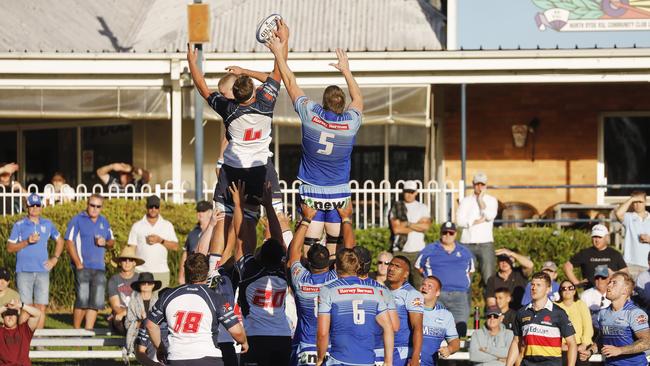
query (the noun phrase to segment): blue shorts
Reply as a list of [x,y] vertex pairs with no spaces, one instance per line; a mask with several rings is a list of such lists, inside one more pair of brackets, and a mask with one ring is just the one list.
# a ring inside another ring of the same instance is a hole
[[360,364],[356,363],[352,364],[339,361],[331,357],[328,357],[325,363],[326,365],[327,366],[372,366],[376,365],[374,363],[366,364]]
[[292,352],[289,366],[311,366],[316,365],[317,359],[317,350],[316,345],[304,343],[301,342],[296,344],[292,345]]
[[75,280],[75,286],[76,298],[74,306],[77,309],[86,309],[103,310],[105,307],[105,296],[106,280],[105,271],[101,270],[89,269],[84,268],[80,270],[73,269]]
[[16,285],[22,302],[26,304],[30,304],[47,305],[49,302],[49,272],[16,272]]
[[342,207],[351,199],[351,191],[349,185],[345,184],[334,186],[316,186],[304,183],[299,186],[299,191],[302,201],[308,206],[318,210],[317,214],[312,221],[335,223],[340,223],[341,219],[336,209]]

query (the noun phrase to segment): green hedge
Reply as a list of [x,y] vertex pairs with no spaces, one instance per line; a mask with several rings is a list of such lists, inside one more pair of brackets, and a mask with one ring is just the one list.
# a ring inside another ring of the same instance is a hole
[[[575,230],[558,231],[551,228],[529,228],[523,229],[497,228],[495,232],[495,248],[505,247],[530,256],[535,263],[537,271],[545,260],[553,260],[560,266],[579,250],[590,245],[589,233]],[[112,252],[117,254],[126,243],[131,226],[136,221],[142,218],[145,212],[143,201],[105,200],[102,213],[109,219],[116,238],[116,245]],[[70,307],[74,300],[73,276],[68,258],[64,255],[51,273],[50,284],[50,295],[52,307]],[[181,245],[183,244],[188,233],[195,226],[196,218],[193,204],[178,205],[162,202],[161,215],[174,224]],[[365,230],[356,230],[356,238],[359,245],[366,247],[375,255],[388,247],[390,231],[386,228],[373,228]],[[53,221],[59,230],[64,233],[68,220],[85,208],[85,202],[80,202],[45,208],[42,215]],[[0,217],[0,241],[6,243],[13,224],[20,216]],[[172,284],[176,283],[176,277],[181,251],[169,253],[169,264],[172,274]],[[15,268],[15,256],[2,249],[0,253],[0,265],[11,269]],[[482,304],[482,292],[479,287],[480,274],[474,275],[473,291],[475,304]],[[439,238],[439,226],[435,223],[426,234],[427,241],[431,242]],[[115,273],[116,269],[108,264],[107,268],[108,275]],[[112,253],[108,253],[106,258],[107,264]],[[55,246],[51,242],[50,251]],[[373,271],[375,266],[373,261]]]

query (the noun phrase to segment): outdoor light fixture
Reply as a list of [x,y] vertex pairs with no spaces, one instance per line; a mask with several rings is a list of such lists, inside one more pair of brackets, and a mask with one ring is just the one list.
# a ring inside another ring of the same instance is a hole
[[512,134],[514,146],[517,148],[521,148],[525,147],[528,133],[529,127],[528,125],[520,124],[513,124],[511,130],[512,128]]

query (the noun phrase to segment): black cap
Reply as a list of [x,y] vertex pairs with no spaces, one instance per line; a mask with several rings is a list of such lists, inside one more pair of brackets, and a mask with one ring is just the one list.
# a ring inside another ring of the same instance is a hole
[[367,274],[370,270],[372,259],[372,255],[368,249],[360,246],[356,246],[352,249],[359,259],[361,265],[360,274],[363,275]]
[[1,315],[2,317],[14,315],[14,316],[18,316],[19,315],[19,311],[16,309],[11,309],[7,308]]
[[441,234],[443,232],[456,232],[456,227],[454,223],[450,221],[446,221],[441,225],[440,230]]
[[160,199],[158,196],[154,195],[147,197],[146,202],[147,207],[153,206],[157,206],[160,207]]
[[11,273],[5,268],[0,268],[0,279],[5,279],[3,280],[10,281],[11,279]]
[[502,314],[501,310],[497,307],[495,306],[492,306],[488,307],[485,313],[485,315],[486,317],[490,315],[496,315],[501,316]]
[[318,270],[323,269],[329,267],[329,253],[328,249],[324,246],[319,244],[314,244],[316,245],[311,245],[307,253],[308,262],[311,268]]
[[512,260],[508,255],[502,254],[497,256],[497,262],[503,261],[508,262],[512,267],[513,263]]
[[203,200],[196,203],[196,211],[199,212],[205,212],[212,209],[213,207],[213,205],[209,202]]
[[155,291],[161,288],[163,282],[155,280],[153,274],[149,272],[141,272],[138,277],[137,280],[131,283],[131,288],[136,291],[140,292],[140,284],[144,282],[147,282],[154,283],[154,286],[153,291]]

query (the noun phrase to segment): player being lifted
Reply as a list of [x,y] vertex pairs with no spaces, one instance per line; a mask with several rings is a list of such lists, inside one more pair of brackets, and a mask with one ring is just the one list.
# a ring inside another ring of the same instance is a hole
[[[217,210],[226,212],[225,226],[221,235],[226,235],[230,240],[234,240],[230,226],[233,209],[233,202],[228,190],[231,182],[246,181],[248,196],[245,209],[245,226],[255,227],[260,203],[257,197],[261,197],[264,183],[271,182],[274,195],[274,209],[282,212],[282,206],[277,174],[270,158],[272,154],[269,148],[271,142],[273,111],[280,87],[280,75],[278,66],[276,61],[273,70],[270,74],[263,73],[232,66],[227,67],[229,73],[219,83],[219,90],[214,92],[209,89],[205,80],[197,66],[197,51],[190,48],[188,43],[187,61],[195,86],[208,103],[222,117],[225,127],[227,144],[222,144],[223,158],[222,166],[218,162],[219,172],[218,181],[214,196]],[[286,42],[288,35],[288,27],[279,27],[275,34]],[[255,89],[252,78],[264,82],[259,88]],[[255,235],[255,230],[243,230],[244,233]],[[287,47],[281,52],[284,56],[289,52]],[[213,241],[217,240],[216,226]],[[255,237],[246,239],[254,241]],[[210,268],[214,268],[213,262]]]
[[[320,240],[324,227],[327,234],[327,245],[332,258],[339,240],[341,219],[336,209],[346,204],[351,195],[349,185],[351,156],[357,132],[361,124],[363,103],[361,91],[350,70],[346,52],[340,49],[335,50],[339,62],[331,65],[342,73],[347,84],[351,99],[350,105],[346,108],[345,94],[341,88],[335,85],[328,86],[323,93],[322,105],[310,100],[296,83],[296,78],[288,66],[286,52],[288,38],[277,32],[277,36],[272,36],[267,44],[275,56],[284,83],[296,111],[300,116],[302,127],[302,155],[297,178],[302,182],[299,190],[302,200],[310,206],[319,210],[307,232],[306,244],[312,244]],[[280,20],[279,25],[286,28],[284,22]]]

